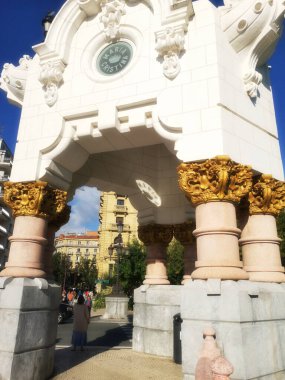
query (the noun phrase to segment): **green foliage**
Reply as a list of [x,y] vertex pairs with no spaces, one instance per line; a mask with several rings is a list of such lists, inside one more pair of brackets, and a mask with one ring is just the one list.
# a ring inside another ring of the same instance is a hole
[[72,280],[71,268],[71,264],[69,260],[67,255],[57,252],[52,256],[53,273],[55,280],[55,281],[63,287],[70,287]]
[[87,258],[81,258],[80,262],[77,265],[76,271],[77,273],[77,277],[79,282],[78,287],[84,289],[94,289],[95,284],[98,277],[98,273],[95,259],[91,260]]
[[99,309],[104,309],[105,307],[105,295],[104,295],[100,293],[96,295],[95,300],[93,300],[92,305],[94,311],[98,310]]
[[279,215],[277,219],[277,225],[278,235],[282,240],[280,248],[281,252],[281,256],[283,265],[285,265],[285,210],[283,210]]
[[130,304],[133,305],[133,293],[134,289],[138,288],[143,282],[145,276],[146,268],[146,253],[144,247],[140,244],[138,240],[134,240],[131,244],[128,245],[128,255],[122,255],[120,260],[119,269],[119,277],[122,288],[125,293],[130,299]]
[[176,241],[178,240],[173,239],[169,245],[167,251],[167,269],[168,279],[172,285],[180,285],[183,278],[184,271],[184,267],[183,258],[184,249],[180,242]]

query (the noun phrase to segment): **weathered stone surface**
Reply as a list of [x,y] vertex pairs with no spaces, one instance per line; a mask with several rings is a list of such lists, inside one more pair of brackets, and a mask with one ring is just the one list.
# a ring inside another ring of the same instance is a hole
[[238,380],[260,379],[269,380],[278,380],[285,377],[285,295],[284,286],[276,284],[225,281],[221,282],[221,295],[207,295],[207,282],[195,281],[183,288],[182,293],[181,315],[183,319],[182,330],[182,346],[184,379],[188,380],[192,379],[203,342],[203,330],[210,325],[216,330],[217,344],[225,356],[232,364],[235,369],[231,379]]
[[[183,286],[176,286],[166,285],[160,286],[156,284],[145,289],[144,285],[135,291],[134,323],[133,338],[133,350],[161,356],[173,357],[173,316],[180,312],[181,290]],[[141,296],[143,292],[145,296]]]
[[105,313],[102,317],[102,319],[127,319],[128,308],[128,304],[129,298],[127,297],[117,297],[113,296],[115,297],[106,297],[105,301],[106,303],[106,309]]
[[53,368],[53,361],[54,349],[56,341],[58,307],[60,299],[60,287],[52,283],[50,284],[44,280],[16,278],[2,283],[0,291],[0,322],[1,326],[0,333],[0,380],[13,380],[17,379],[26,380],[42,380],[46,379],[51,375]]

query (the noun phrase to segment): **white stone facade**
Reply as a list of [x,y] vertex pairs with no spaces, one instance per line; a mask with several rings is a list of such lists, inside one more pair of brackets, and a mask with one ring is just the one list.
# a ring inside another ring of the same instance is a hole
[[[54,19],[44,43],[34,46],[35,58],[27,60],[24,98],[18,96],[23,108],[11,181],[47,180],[51,184],[71,191],[83,184],[96,186],[105,191],[112,190],[127,194],[138,209],[140,222],[175,223],[182,222],[187,218],[186,203],[178,190],[174,171],[179,161],[196,161],[227,153],[236,162],[251,165],[255,171],[273,174],[274,178],[283,179],[283,173],[271,89],[266,61],[274,49],[282,24],[285,8],[283,1],[255,1],[226,2],[224,7],[216,8],[209,0],[201,0],[193,2],[149,0],[145,2],[110,0],[102,2],[96,0],[82,1],[68,0]],[[103,48],[117,41],[124,41],[131,45],[133,52],[131,60],[123,70],[113,75],[104,75],[98,71],[96,60]],[[146,182],[162,199],[163,210],[152,206],[141,194],[136,183],[138,179]],[[168,211],[176,208],[175,217]],[[253,27],[259,31],[258,35],[252,32]]]

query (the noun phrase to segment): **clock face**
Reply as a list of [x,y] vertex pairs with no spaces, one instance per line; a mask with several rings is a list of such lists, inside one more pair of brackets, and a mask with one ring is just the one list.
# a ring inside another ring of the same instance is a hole
[[122,41],[113,43],[104,48],[99,55],[97,59],[97,70],[104,75],[113,75],[118,73],[126,67],[130,61],[132,57],[133,52],[132,51],[132,47],[129,43]]

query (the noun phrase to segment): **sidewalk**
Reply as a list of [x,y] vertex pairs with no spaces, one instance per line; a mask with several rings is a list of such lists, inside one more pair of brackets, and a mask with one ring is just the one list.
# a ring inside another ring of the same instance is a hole
[[[180,380],[183,378],[181,365],[176,364],[170,359],[135,352],[130,349],[124,349],[105,347],[87,347],[85,352],[75,351],[71,351],[71,347],[57,348],[55,354],[55,370],[54,375],[51,380],[121,380]],[[105,310],[100,310],[91,313],[91,317],[97,317],[103,314]]]

